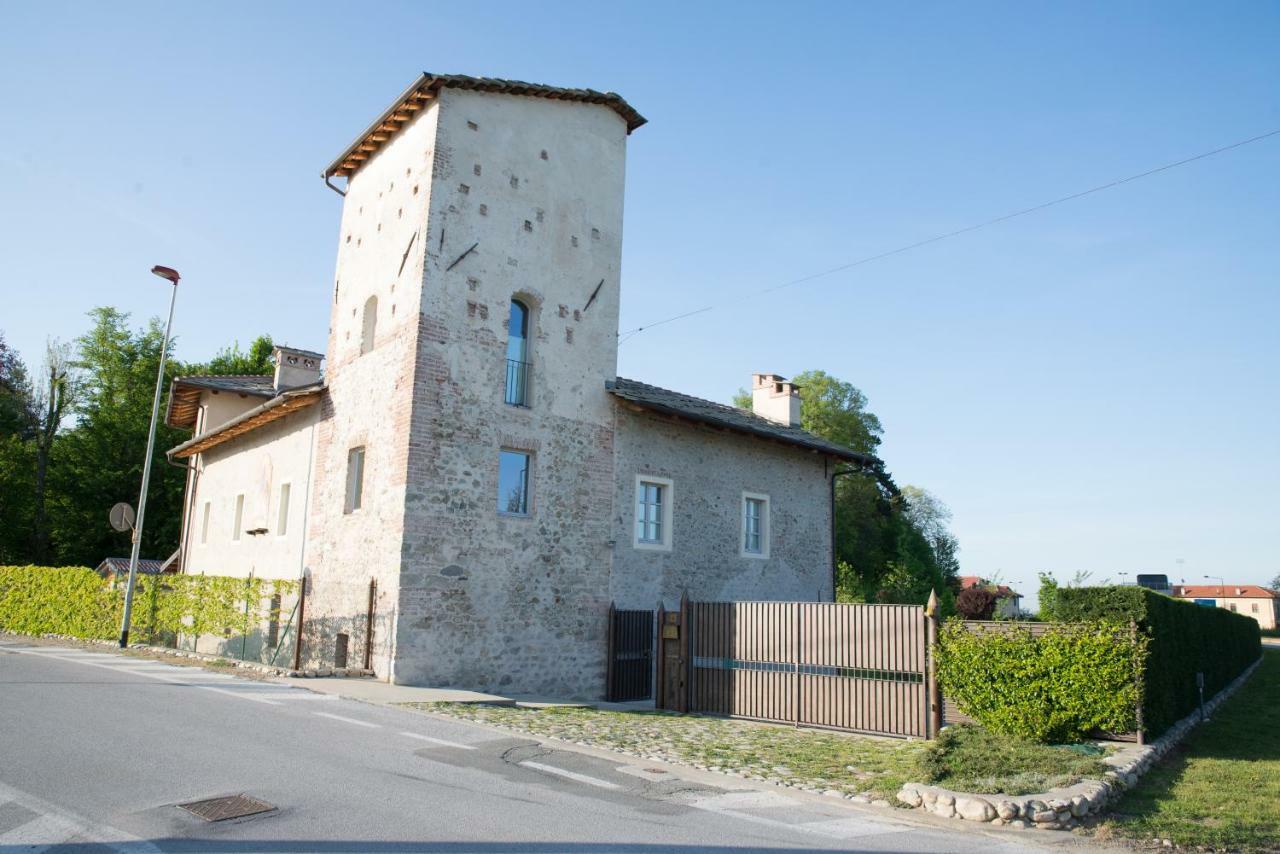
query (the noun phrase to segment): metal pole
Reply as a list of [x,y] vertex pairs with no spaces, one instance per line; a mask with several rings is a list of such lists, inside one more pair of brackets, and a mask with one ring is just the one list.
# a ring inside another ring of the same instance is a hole
[[162,346],[155,390],[137,514],[133,533],[132,546],[119,644],[119,648],[126,648],[128,644],[133,596],[148,494],[149,480],[154,447],[159,405],[162,393],[164,373],[177,293],[177,279],[172,282],[171,302]]

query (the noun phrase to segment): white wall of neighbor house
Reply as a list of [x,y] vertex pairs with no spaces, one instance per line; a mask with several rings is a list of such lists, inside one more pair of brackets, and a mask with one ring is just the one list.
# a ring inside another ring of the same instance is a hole
[[[679,422],[635,410],[619,403],[614,437],[616,468],[613,527],[614,555],[609,589],[619,608],[653,608],[660,600],[669,609],[677,606],[684,591],[695,601],[774,600],[831,601],[829,485],[822,455],[762,439]],[[670,529],[661,549],[637,540],[637,482],[669,483]],[[746,529],[744,502],[751,497],[766,498],[765,547],[753,555],[743,546]]]
[[1240,597],[1230,595],[1233,588],[1227,585],[1224,592],[1227,594],[1223,596],[1212,595],[1208,596],[1177,596],[1187,602],[1199,599],[1211,600],[1214,605],[1255,619],[1261,629],[1273,630],[1280,626],[1280,600],[1273,598],[1251,597]]
[[209,431],[233,419],[266,402],[267,398],[234,392],[218,390],[204,390],[200,397],[200,409],[193,435]]
[[[185,573],[240,577],[295,579],[301,574],[306,530],[306,504],[308,472],[316,436],[314,428],[319,419],[319,405],[295,412],[202,453],[196,459],[196,474],[189,512]],[[287,486],[286,530],[280,531],[283,487]],[[235,525],[237,503],[243,501],[239,527]],[[262,528],[267,532],[254,535],[247,531]]]
[[[399,619],[396,640],[396,681],[597,698],[604,688],[612,476],[612,413],[604,382],[615,375],[626,137],[625,121],[607,106],[447,89],[440,94],[417,367],[413,387]],[[523,406],[506,403],[508,320],[513,298],[530,308],[528,397]],[[523,515],[498,512],[500,450],[529,454],[529,510]]]

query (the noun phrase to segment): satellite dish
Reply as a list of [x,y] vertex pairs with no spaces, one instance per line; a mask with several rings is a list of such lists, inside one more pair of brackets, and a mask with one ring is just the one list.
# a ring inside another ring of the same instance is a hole
[[123,502],[119,502],[112,507],[109,513],[109,519],[111,527],[115,530],[121,532],[133,529],[136,516],[133,508],[127,503]]

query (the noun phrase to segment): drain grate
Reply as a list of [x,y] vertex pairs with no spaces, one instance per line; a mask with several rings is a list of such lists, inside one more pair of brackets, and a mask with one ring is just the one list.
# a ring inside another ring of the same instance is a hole
[[275,810],[275,806],[267,802],[242,794],[214,798],[180,804],[177,805],[208,822],[214,822],[258,814]]

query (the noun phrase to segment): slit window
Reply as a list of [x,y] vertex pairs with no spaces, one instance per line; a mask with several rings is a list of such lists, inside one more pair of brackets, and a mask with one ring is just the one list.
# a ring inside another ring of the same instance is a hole
[[289,508],[291,492],[291,483],[285,483],[281,485],[278,505],[277,536],[285,536],[288,531],[288,526]]
[[241,540],[243,521],[243,514],[245,498],[244,494],[238,494],[235,500],[235,506],[232,536],[232,540],[237,542]]
[[201,545],[207,544],[211,512],[211,502],[205,501],[203,507],[200,538]]
[[361,355],[368,353],[374,348],[377,320],[378,300],[376,296],[370,296],[363,306],[360,352]]
[[363,481],[365,462],[365,449],[362,445],[349,450],[348,459],[346,489],[344,512],[348,514],[360,509],[362,505]]

